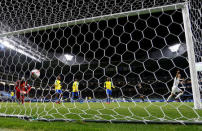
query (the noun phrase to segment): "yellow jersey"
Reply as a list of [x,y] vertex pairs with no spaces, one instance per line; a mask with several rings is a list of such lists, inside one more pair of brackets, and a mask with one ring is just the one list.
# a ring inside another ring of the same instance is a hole
[[110,81],[106,81],[104,84],[104,88],[111,90],[113,88],[115,88],[112,82]]
[[11,92],[11,96],[14,96],[14,92]]
[[61,81],[60,80],[56,80],[55,83],[55,90],[61,90]]
[[75,81],[73,84],[72,88],[72,92],[78,92],[79,90],[78,91],[79,82]]

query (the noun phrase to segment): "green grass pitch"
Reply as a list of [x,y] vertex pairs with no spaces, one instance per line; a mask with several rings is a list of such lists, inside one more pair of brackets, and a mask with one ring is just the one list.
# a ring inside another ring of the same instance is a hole
[[95,123],[75,122],[47,122],[31,121],[33,122],[17,119],[19,118],[1,118],[0,116],[0,130],[3,131],[159,131],[201,131],[202,129],[202,125],[187,125],[189,126],[183,125],[179,125],[153,124],[146,125],[144,124],[120,124],[100,123]]
[[[169,120],[173,121],[178,120],[192,121],[197,120],[202,120],[202,110],[193,110],[193,103],[189,103],[173,102],[170,103],[156,102],[151,103],[147,102],[143,103],[123,102],[107,104],[103,103],[63,103],[59,104],[51,103],[25,103],[24,105],[20,105],[16,103],[4,102],[0,102],[0,113],[5,114],[20,115],[24,115],[32,117],[34,121],[31,122],[22,120],[15,118],[0,118],[0,128],[14,128],[26,130],[27,129],[35,130],[35,128],[38,130],[46,130],[50,129],[59,130],[63,130],[67,129],[72,130],[108,130],[130,130],[134,129],[141,130],[155,130],[160,128],[163,130],[171,129],[169,130],[178,130],[182,129],[183,131],[191,127],[197,130],[202,130],[202,126],[190,126],[174,125],[170,126],[166,125],[150,125],[146,126],[143,124],[117,124],[95,123],[91,123],[79,121],[80,120],[141,120],[139,121],[148,120],[156,121],[165,120]],[[76,122],[65,123],[63,122],[43,122],[35,121],[36,118],[59,119],[72,119],[79,120]],[[17,122],[17,126],[13,125]],[[25,125],[21,124],[25,122]],[[61,126],[56,126],[57,124]]]
[[31,103],[25,103],[25,105],[20,105],[16,103],[4,102],[0,102],[0,113],[6,114],[19,115],[23,115],[30,116],[34,118],[39,118],[56,119],[54,118],[62,119],[91,120],[151,120],[155,121],[164,120],[185,120],[189,121],[198,120],[202,120],[201,115],[202,117],[202,110],[193,110],[193,103],[171,102],[172,103],[154,102],[153,103],[147,102],[143,103],[125,102],[113,103],[109,104],[101,103],[76,103],[78,102],[72,103],[63,103],[59,104],[53,103],[37,103],[39,102]]
[[47,122],[31,121],[33,122],[17,119],[19,118],[1,118],[0,116],[0,130],[3,131],[50,131],[159,131],[201,131],[202,129],[202,125],[187,125],[189,126],[183,125],[179,125],[153,124],[146,125],[144,124],[120,124],[100,123],[95,123],[75,122]]

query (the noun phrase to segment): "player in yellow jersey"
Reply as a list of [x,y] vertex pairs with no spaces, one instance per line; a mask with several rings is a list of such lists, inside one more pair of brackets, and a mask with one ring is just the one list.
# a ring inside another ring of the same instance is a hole
[[14,95],[14,91],[11,91],[10,95],[13,102],[14,98],[15,100]]
[[106,88],[107,100],[107,104],[109,104],[111,100],[110,101],[110,97],[112,94],[112,88],[115,88],[113,84],[110,80],[110,78],[107,78],[107,80],[104,84],[104,88]]
[[62,92],[61,88],[62,88],[60,79],[62,78],[59,76],[58,76],[56,80],[54,86],[55,84],[56,98],[58,98],[58,101],[55,103],[60,104],[60,100],[62,96]]
[[78,86],[79,88],[79,83],[77,79],[75,79],[74,83],[73,81],[72,92],[72,100],[73,100],[77,97],[78,99],[79,95],[79,91]]

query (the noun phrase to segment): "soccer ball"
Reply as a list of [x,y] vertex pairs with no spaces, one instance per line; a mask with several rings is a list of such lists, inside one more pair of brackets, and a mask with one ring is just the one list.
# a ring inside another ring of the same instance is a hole
[[34,78],[38,78],[40,75],[40,71],[37,69],[33,69],[31,72],[31,76]]

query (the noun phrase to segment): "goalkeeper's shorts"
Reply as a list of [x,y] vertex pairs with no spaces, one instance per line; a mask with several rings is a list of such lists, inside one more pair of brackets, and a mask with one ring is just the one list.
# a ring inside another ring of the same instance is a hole
[[56,90],[56,93],[62,94],[62,90]]
[[107,88],[106,92],[108,95],[112,95],[112,90],[108,89]]

